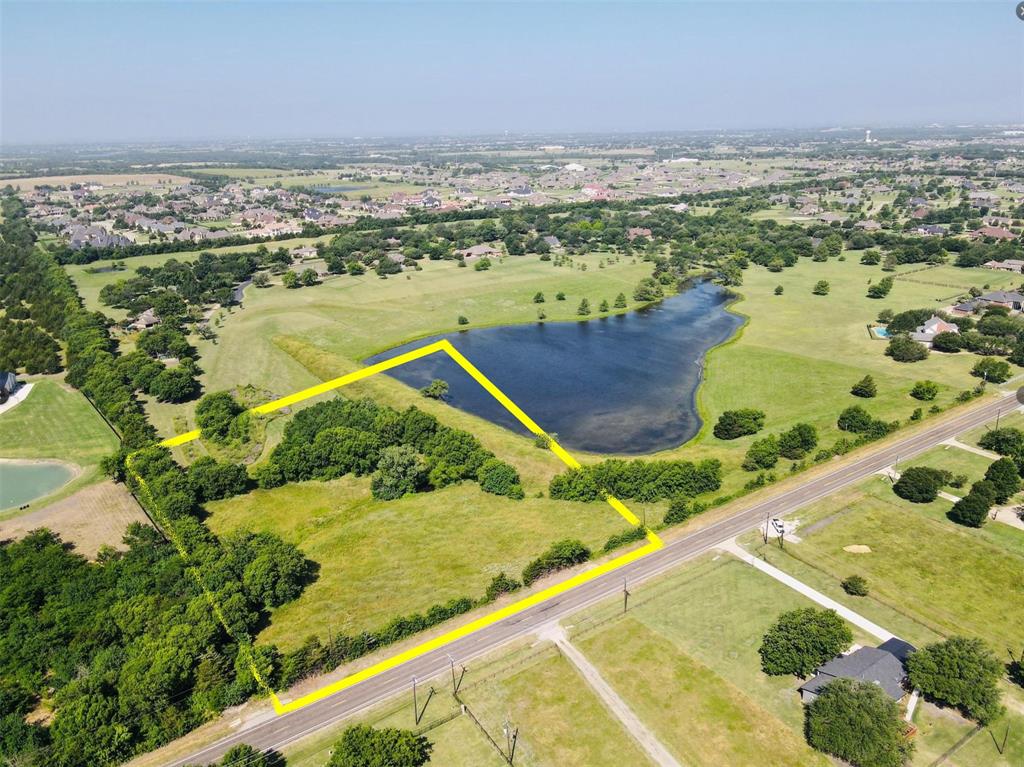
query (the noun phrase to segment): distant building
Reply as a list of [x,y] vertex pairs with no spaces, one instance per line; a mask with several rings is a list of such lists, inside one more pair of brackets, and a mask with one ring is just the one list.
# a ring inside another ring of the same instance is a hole
[[930,346],[935,336],[943,332],[959,333],[959,328],[956,324],[948,322],[937,316],[933,316],[922,325],[918,327],[909,335],[912,339],[928,346]]
[[905,661],[916,648],[902,640],[893,637],[875,648],[863,647],[847,655],[840,656],[817,668],[816,675],[799,687],[802,702],[806,704],[813,702],[827,685],[839,677],[878,685],[891,699],[899,701],[907,692],[905,686],[906,676]]
[[156,325],[160,322],[153,309],[149,308],[139,314],[129,327],[136,330],[145,330]]
[[1024,272],[1024,260],[1011,259],[1007,259],[1003,261],[990,261],[983,264],[984,268],[1020,273]]
[[990,238],[1000,240],[1012,240],[1017,239],[1017,235],[1010,231],[1000,227],[988,226],[984,226],[968,234],[973,238]]

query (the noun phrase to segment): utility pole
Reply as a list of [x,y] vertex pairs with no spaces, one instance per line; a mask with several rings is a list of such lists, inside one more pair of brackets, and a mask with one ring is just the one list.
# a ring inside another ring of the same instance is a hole
[[623,578],[623,613],[626,613],[628,606],[628,599],[631,593],[628,591],[626,578]]
[[419,713],[418,701],[417,696],[417,679],[414,675],[412,678],[413,701],[414,703],[414,719],[416,724],[418,725],[420,720]]
[[518,727],[513,728],[507,717],[503,725],[503,732],[506,738],[507,752],[507,760],[510,765],[514,764],[514,757],[518,734]]
[[450,664],[453,689],[453,695],[457,695],[460,686],[466,672],[466,666],[461,664],[460,663],[461,673],[457,679],[455,671],[455,662],[453,657],[449,654],[447,654]]

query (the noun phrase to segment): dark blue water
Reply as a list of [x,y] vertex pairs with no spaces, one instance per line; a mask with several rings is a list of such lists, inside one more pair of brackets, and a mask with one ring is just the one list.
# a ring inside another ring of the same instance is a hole
[[[372,364],[445,337],[528,414],[544,431],[557,434],[561,443],[568,448],[607,453],[646,453],[678,446],[693,437],[702,426],[694,403],[706,350],[730,338],[742,323],[741,318],[726,311],[727,296],[721,287],[704,282],[653,307],[623,315],[581,322],[540,323],[463,331],[410,342],[367,359]],[[446,355],[437,354],[406,364],[387,373],[410,385],[421,388],[437,377],[450,384],[450,404],[523,434],[528,432],[511,415]]]

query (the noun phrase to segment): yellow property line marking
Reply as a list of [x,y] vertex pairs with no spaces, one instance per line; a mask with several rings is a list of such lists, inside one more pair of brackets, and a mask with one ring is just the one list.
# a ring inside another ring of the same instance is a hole
[[[654,532],[647,530],[647,545],[612,559],[402,652],[390,657],[294,700],[284,704],[264,681],[254,662],[250,658],[249,665],[258,683],[270,695],[276,714],[282,714],[297,710],[430,652],[581,585],[660,549],[664,544]],[[475,380],[534,435],[548,437],[550,450],[569,468],[580,468],[580,463],[553,439],[447,340],[442,340],[253,408],[248,412],[264,415],[356,382],[438,352],[444,352]],[[609,495],[605,499],[609,505],[634,527],[641,524],[639,518],[617,498]],[[212,593],[206,586],[198,569],[193,567],[191,571],[206,595],[219,621],[231,632]],[[188,443],[200,437],[200,430],[194,430],[160,442],[161,446],[174,447]],[[188,552],[172,529],[172,539],[183,559],[189,561]],[[144,480],[135,472],[136,478],[148,494]],[[131,469],[131,457],[126,464]]]

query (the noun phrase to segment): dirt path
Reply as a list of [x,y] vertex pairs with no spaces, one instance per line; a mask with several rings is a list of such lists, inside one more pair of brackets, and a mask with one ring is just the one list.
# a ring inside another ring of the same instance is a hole
[[126,527],[135,520],[148,525],[148,520],[130,493],[121,485],[106,480],[85,488],[60,501],[24,514],[0,520],[0,540],[20,538],[32,530],[45,527],[59,534],[64,541],[73,543],[77,552],[89,558],[94,558],[103,544],[123,548],[121,541]]
[[561,626],[556,622],[543,627],[537,636],[552,641],[562,653],[577,669],[588,684],[612,713],[655,763],[661,767],[683,767],[657,738],[632,711],[623,699],[608,685],[599,672],[569,640]]

